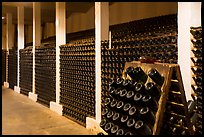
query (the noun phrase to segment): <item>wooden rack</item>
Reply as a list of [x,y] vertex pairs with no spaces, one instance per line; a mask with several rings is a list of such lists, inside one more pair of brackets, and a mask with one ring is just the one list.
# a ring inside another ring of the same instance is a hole
[[[168,101],[168,97],[170,92],[176,93],[174,91],[170,91],[171,87],[174,84],[172,83],[177,83],[178,85],[179,97],[181,100],[180,106],[184,107],[183,108],[183,109],[179,111],[182,111],[185,120],[184,122],[187,127],[189,134],[191,135],[193,134],[193,130],[188,113],[187,103],[186,99],[181,75],[180,68],[178,64],[172,64],[153,62],[148,63],[137,61],[134,61],[130,62],[126,62],[124,70],[122,76],[125,79],[132,79],[127,75],[125,74],[125,70],[130,66],[137,67],[141,67],[143,71],[147,74],[148,72],[151,68],[155,68],[164,78],[164,82],[162,86],[161,87],[161,94],[160,98],[158,102],[158,109],[156,113],[156,117],[155,123],[153,129],[153,135],[159,135],[162,127],[165,122],[167,122],[168,121],[164,121],[164,114],[166,111],[167,106],[166,104]],[[152,82],[152,80],[149,76],[146,82]],[[172,102],[170,102],[174,104],[176,103]]]

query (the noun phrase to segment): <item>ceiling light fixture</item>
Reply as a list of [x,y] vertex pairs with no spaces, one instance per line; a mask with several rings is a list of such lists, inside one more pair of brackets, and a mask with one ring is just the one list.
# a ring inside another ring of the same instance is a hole
[[2,17],[2,19],[5,19],[5,17]]

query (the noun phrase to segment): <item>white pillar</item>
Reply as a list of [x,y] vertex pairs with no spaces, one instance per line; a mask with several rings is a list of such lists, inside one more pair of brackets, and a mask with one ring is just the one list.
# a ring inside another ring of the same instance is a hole
[[56,102],[50,102],[50,109],[56,112],[61,115],[62,115],[62,105],[58,104],[60,103],[60,50],[59,46],[62,45],[66,44],[66,2],[56,2],[56,34]]
[[191,4],[191,26],[192,26],[196,27],[201,26],[201,2],[190,2]]
[[29,92],[29,96],[32,100],[37,101],[37,95],[35,91],[35,48],[36,46],[40,46],[41,44],[41,3],[39,2],[33,2],[33,52],[32,50],[33,54],[33,88],[32,92],[33,93]]
[[107,2],[95,2],[95,39],[96,37],[95,44],[95,64],[96,82],[95,86],[96,84],[95,90],[96,94],[96,121],[100,123],[101,119],[101,41],[104,40],[108,40],[109,32],[109,3]]
[[6,59],[6,82],[4,82],[4,86],[8,88],[9,88],[8,75],[8,62],[9,48],[10,50],[13,46],[13,37],[11,36],[14,36],[10,33],[12,33],[12,15],[11,13],[7,13],[6,16],[6,52],[7,50]]
[[178,64],[180,65],[181,73],[182,78],[185,92],[187,101],[191,99],[191,77],[192,79],[191,72],[191,59],[190,61],[191,53],[191,44],[190,37],[191,39],[190,28],[192,26],[200,26],[201,24],[201,2],[178,2]]
[[94,120],[90,118],[87,118],[86,121],[86,128],[94,130],[99,132],[101,129],[99,125],[99,124],[101,120],[101,41],[106,40],[108,40],[109,36],[109,2],[95,2],[95,73],[96,77],[95,86],[95,95],[96,103],[95,105],[96,119]]
[[14,87],[14,91],[18,92],[19,94],[20,92],[19,82],[20,80],[19,81],[20,75],[20,70],[19,72],[20,68],[20,65],[19,60],[20,56],[19,54],[19,50],[24,48],[24,8],[23,6],[19,6],[18,8],[17,6],[18,20],[18,40],[17,38],[18,42],[17,40],[18,45],[17,48],[18,46],[17,55],[17,86]]

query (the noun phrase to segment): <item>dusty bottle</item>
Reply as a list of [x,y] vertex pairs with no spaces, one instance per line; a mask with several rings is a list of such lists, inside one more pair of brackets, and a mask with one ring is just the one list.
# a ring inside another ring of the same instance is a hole
[[139,118],[140,116],[141,120],[143,120],[143,121],[148,123],[148,125],[153,126],[150,128],[153,128],[155,121],[155,116],[153,112],[148,108],[150,107],[142,107],[139,112]]
[[107,124],[107,120],[104,118],[103,118],[100,123],[100,126],[103,130],[106,124]]
[[137,93],[141,93],[143,95],[147,94],[145,87],[145,85],[143,83],[139,82],[135,85],[135,90]]
[[134,103],[135,105],[139,105],[139,107],[142,103],[142,97],[143,97],[141,93],[135,93],[134,98]]
[[121,91],[120,89],[120,98],[123,100],[125,100],[126,96],[128,92],[126,89],[122,89]]
[[120,123],[121,118],[121,114],[117,112],[115,113],[114,114],[112,118],[113,123],[119,125]]
[[135,129],[135,132],[140,135],[152,135],[152,131],[147,124],[146,124],[141,120],[139,120],[135,122],[135,127],[134,125]]
[[131,118],[129,120],[128,118],[127,125],[128,128],[133,128],[135,124],[136,120],[135,122],[135,119]]
[[128,93],[126,95],[126,100],[129,102],[133,102],[134,96],[135,95],[134,91],[128,91]]
[[127,68],[126,71],[126,72],[132,79],[133,80],[138,82],[139,81],[145,83],[147,79],[147,75],[145,73],[142,69],[141,67],[137,67],[135,68],[131,66]]
[[114,125],[111,129],[111,135],[115,135],[118,130],[119,130],[119,126],[118,125]]
[[125,103],[123,109],[124,113],[128,114],[129,112],[130,107],[131,109],[131,104],[129,103]]
[[137,110],[136,106],[132,106],[129,110],[128,114],[129,112],[129,116],[133,116],[136,117],[137,115]]
[[109,134],[111,134],[111,128],[115,125],[111,122],[109,122],[105,125],[104,130],[104,131],[108,133]]
[[123,101],[118,101],[117,106],[116,105],[118,112],[119,112],[123,113],[123,109],[124,103]]
[[145,106],[149,107],[152,111],[156,112],[158,108],[158,104],[156,100],[154,98],[153,99],[151,95],[146,95],[142,97],[142,103],[143,101],[142,105]]
[[116,135],[124,135],[124,130],[120,128],[116,133]]
[[146,92],[150,94],[152,96],[158,101],[160,98],[160,94],[161,90],[155,85],[156,84],[152,82],[148,82],[145,87],[146,88]]

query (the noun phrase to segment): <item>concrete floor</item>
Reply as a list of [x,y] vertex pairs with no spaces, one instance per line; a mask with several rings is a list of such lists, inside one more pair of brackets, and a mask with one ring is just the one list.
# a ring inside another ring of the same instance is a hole
[[2,86],[2,135],[93,135],[94,133],[84,127],[73,121],[63,116],[61,116],[54,112],[48,108],[40,104],[33,101],[26,96],[15,92],[11,89],[8,89]]

